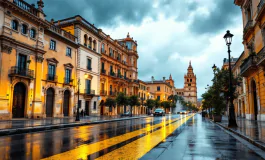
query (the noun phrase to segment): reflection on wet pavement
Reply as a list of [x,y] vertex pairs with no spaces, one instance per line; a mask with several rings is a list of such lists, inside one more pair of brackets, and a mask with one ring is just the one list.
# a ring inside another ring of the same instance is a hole
[[173,134],[174,136],[169,137],[171,143],[167,145],[167,149],[163,148],[163,143],[159,145],[144,156],[142,159],[157,159],[161,160],[176,159],[193,159],[197,160],[204,159],[229,159],[244,160],[246,159],[253,160],[263,159],[249,149],[244,145],[233,137],[225,132],[215,124],[208,121],[202,118],[201,115],[197,115],[190,120],[180,128],[176,130]]
[[[246,136],[259,143],[264,146],[265,146],[265,123],[261,121],[249,120],[243,118],[239,118],[238,116],[237,121],[238,127],[236,128],[230,128],[237,132]],[[226,126],[228,125],[228,119],[227,117],[223,117],[222,124]]]
[[[94,144],[94,146],[98,151],[103,149],[102,145],[107,145],[106,141],[103,141],[108,139],[113,140],[110,144],[126,145],[118,142],[128,139],[136,135],[140,135],[147,132],[149,130],[154,130],[166,121],[177,119],[180,116],[175,115],[173,116],[169,116],[166,118],[157,117],[153,118],[153,117],[142,119],[136,119],[102,124],[70,128],[58,130],[54,130],[43,132],[32,133],[15,135],[11,136],[0,137],[0,155],[0,159],[39,159],[47,157],[68,151],[79,147],[78,154],[85,153],[82,149],[82,145],[86,144],[85,145],[97,143],[96,148]],[[120,136],[125,134],[130,133],[124,138],[114,138],[112,137]],[[120,145],[115,147],[121,147]]]

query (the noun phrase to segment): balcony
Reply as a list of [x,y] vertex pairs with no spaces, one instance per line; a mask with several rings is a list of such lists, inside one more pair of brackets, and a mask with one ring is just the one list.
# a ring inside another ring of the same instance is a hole
[[116,77],[116,73],[112,72],[109,72],[109,75],[115,77]]
[[17,66],[12,66],[14,67],[11,67],[9,76],[11,77],[15,77],[16,76],[26,78],[33,79],[34,73],[34,71],[26,68],[24,69],[25,68],[21,68]]
[[87,89],[85,89],[84,92],[85,95],[95,95],[95,90]]
[[28,12],[29,13],[30,13],[36,16],[38,15],[38,11],[34,6],[27,3],[23,0],[13,0],[13,3],[20,8]]
[[106,54],[106,49],[105,51],[102,47],[101,49],[101,53]]
[[58,76],[53,74],[47,74],[46,77],[47,77],[46,80],[49,81],[53,82],[57,82],[58,78]]
[[245,39],[250,35],[253,30],[253,20],[249,20],[245,26],[244,28],[243,37]]
[[76,37],[70,33],[67,32],[54,25],[51,25],[49,29],[51,31],[67,39],[71,41],[76,42]]
[[262,15],[263,15],[265,10],[265,6],[264,3],[265,5],[265,0],[260,0],[260,2],[257,7],[257,14],[256,21],[260,21],[262,19]]
[[123,75],[122,75],[118,73],[117,76],[119,78],[123,78]]
[[103,96],[107,95],[107,91],[105,90],[100,90],[100,95]]
[[102,69],[101,70],[101,74],[106,74],[106,70]]
[[241,74],[243,77],[247,77],[252,74],[256,69],[257,71],[257,56],[253,55],[250,55],[249,57],[245,59],[243,63],[242,63],[240,67],[241,73]]
[[112,91],[109,91],[109,96],[116,96],[116,92]]
[[260,65],[265,66],[265,47],[264,47],[258,52],[257,57],[257,65]]
[[91,70],[90,71],[92,70],[91,66],[87,66],[87,70]]
[[73,81],[73,79],[68,78],[70,77],[65,77],[64,80],[64,84],[68,85],[72,85]]

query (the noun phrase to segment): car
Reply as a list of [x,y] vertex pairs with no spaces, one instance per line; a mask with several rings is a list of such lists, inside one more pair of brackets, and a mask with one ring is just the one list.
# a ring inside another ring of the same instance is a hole
[[186,110],[182,110],[181,109],[180,114],[187,114],[188,112]]
[[122,118],[124,116],[130,116],[131,114],[131,112],[127,111],[129,112],[123,113],[121,114]]
[[160,116],[158,115],[162,116],[165,116],[165,112],[164,109],[159,108],[155,109],[155,110],[153,114],[155,116]]

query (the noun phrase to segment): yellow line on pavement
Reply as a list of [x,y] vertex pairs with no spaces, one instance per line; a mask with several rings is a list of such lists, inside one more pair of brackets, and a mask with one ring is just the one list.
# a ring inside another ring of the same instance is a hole
[[166,121],[166,118],[164,117],[161,123],[152,126],[149,124],[147,124],[146,127],[132,132],[126,133],[125,134],[100,141],[92,144],[86,144],[79,146],[76,148],[72,150],[67,151],[53,156],[45,158],[45,159],[49,160],[53,159],[54,160],[64,160],[83,159],[87,159],[87,156],[94,153],[112,146],[130,139],[134,137],[138,136],[142,134],[147,133],[157,128],[165,125],[177,120],[181,119],[182,117],[180,118],[170,119]]
[[189,119],[194,116],[194,114],[184,118],[184,120],[181,119],[181,120],[171,124],[147,135],[124,146],[106,154],[96,159],[97,160],[109,160],[113,159],[122,160],[132,160],[141,158],[143,156],[149,151],[162,141],[175,130],[179,127]]

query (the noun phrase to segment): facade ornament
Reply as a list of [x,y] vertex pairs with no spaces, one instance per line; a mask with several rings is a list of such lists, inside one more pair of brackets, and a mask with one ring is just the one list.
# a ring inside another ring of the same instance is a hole
[[41,11],[43,11],[44,3],[42,0],[40,0],[36,3],[38,4],[38,9]]
[[38,54],[36,56],[36,61],[42,63],[44,59],[43,56],[44,55]]
[[7,45],[2,45],[2,51],[8,53],[9,55],[12,51],[12,47]]

